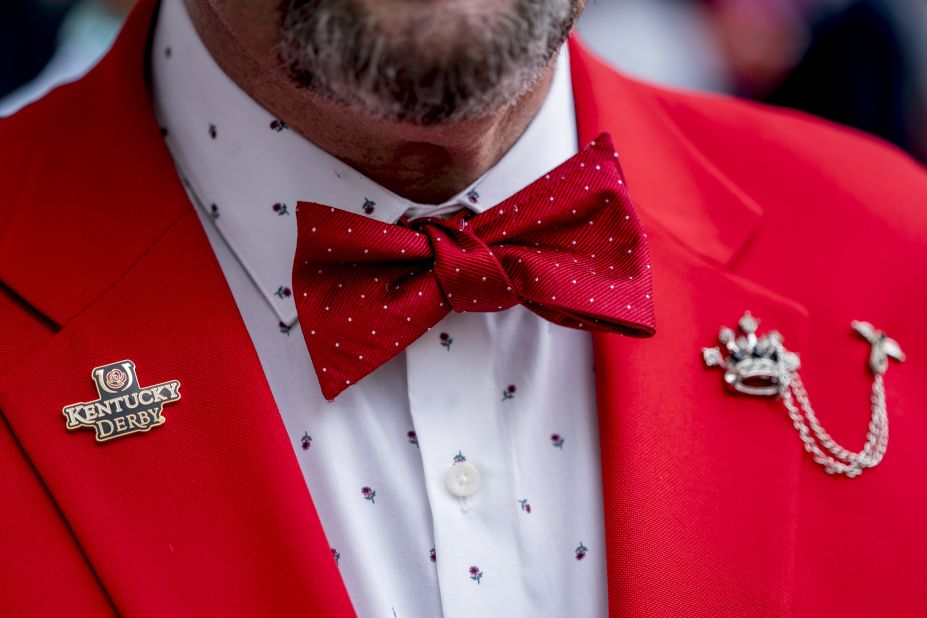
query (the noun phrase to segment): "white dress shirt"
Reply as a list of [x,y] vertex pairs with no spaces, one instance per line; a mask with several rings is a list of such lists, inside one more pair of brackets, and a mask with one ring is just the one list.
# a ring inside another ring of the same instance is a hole
[[292,131],[243,92],[219,69],[198,37],[180,0],[163,0],[151,51],[154,105],[166,139],[251,336],[354,607],[363,617],[603,616],[607,613],[603,507],[590,334],[555,326],[519,306],[499,313],[452,314],[402,353],[329,403],[323,399],[299,326],[291,289],[291,271],[296,242],[295,204],[298,200],[317,201],[392,224],[402,215],[445,214],[466,206],[478,212],[495,205],[577,152],[577,142],[569,66],[564,48],[548,98],[530,126],[498,164],[455,198],[439,206],[417,205],[388,191]]

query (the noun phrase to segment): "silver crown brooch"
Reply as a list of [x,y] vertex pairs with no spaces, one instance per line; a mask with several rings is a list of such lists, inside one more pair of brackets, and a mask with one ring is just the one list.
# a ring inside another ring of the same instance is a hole
[[874,376],[871,401],[871,417],[865,445],[860,452],[852,452],[838,444],[824,429],[818,421],[798,372],[800,365],[799,356],[784,347],[782,334],[773,330],[758,338],[757,331],[760,322],[747,311],[737,323],[742,335],[737,336],[732,328],[722,327],[719,336],[720,347],[702,348],[703,360],[708,367],[724,368],[724,383],[734,392],[756,396],[781,397],[806,451],[830,474],[843,474],[851,478],[880,463],[887,449],[888,439],[888,419],[886,410],[883,377],[888,367],[888,358],[904,361],[905,357],[898,343],[867,322],[854,321],[851,327],[871,344],[869,367]]

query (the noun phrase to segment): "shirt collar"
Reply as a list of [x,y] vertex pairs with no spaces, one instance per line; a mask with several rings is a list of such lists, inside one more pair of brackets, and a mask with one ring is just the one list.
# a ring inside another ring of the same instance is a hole
[[217,65],[198,36],[181,0],[162,0],[151,51],[153,104],[168,146],[194,202],[211,218],[216,228],[284,325],[296,323],[296,310],[290,289],[292,262],[296,244],[295,204],[300,200],[322,203],[392,224],[402,216],[440,215],[465,207],[480,212],[504,200],[577,152],[577,135],[567,47],[562,50],[549,93],[536,117],[500,161],[469,187],[441,205],[416,204],[384,188],[288,128],[237,86]]

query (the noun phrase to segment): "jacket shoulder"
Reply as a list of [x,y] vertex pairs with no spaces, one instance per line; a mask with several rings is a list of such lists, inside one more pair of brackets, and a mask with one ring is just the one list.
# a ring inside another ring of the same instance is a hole
[[[58,87],[40,99],[24,107],[8,117],[0,118],[0,239],[3,234],[19,200],[20,193],[32,174],[37,173],[33,165],[37,155],[51,144],[48,136],[58,131],[62,123],[69,123],[67,109],[73,109],[85,89],[84,79]],[[48,174],[55,174],[54,170],[48,170]]]
[[[743,100],[728,96],[685,92],[648,86],[668,118],[689,141],[724,173],[764,205],[787,209],[788,203],[819,210],[827,210],[841,204],[857,204],[870,216],[904,222],[927,233],[927,169],[899,148],[875,136],[798,111]],[[791,190],[797,200],[763,199],[770,196],[778,198]],[[828,199],[807,199],[815,196],[828,196]]]

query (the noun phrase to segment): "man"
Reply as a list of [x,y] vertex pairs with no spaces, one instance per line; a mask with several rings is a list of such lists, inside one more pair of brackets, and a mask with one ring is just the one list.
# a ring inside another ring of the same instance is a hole
[[[617,76],[568,35],[583,2],[433,2],[148,0],[138,6],[113,50],[95,71],[0,125],[0,299],[2,447],[2,604],[16,615],[596,616],[601,615],[922,615],[927,491],[919,475],[927,422],[923,323],[927,174],[908,158],[884,144],[802,116],[726,99],[665,91]],[[702,362],[720,363],[717,333],[749,311],[724,353],[729,376]],[[849,330],[853,319],[867,319],[893,339],[857,324],[872,344]]]

